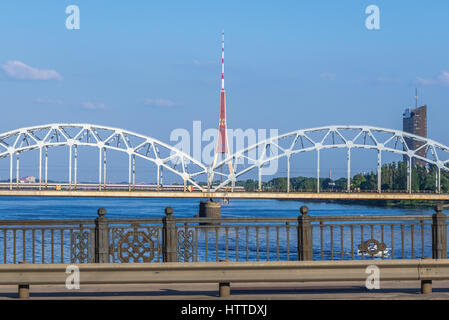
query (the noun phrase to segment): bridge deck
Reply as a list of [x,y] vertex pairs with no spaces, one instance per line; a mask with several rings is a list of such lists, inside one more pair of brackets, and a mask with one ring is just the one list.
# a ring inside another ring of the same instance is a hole
[[[363,282],[334,282],[286,283],[241,283],[231,284],[231,299],[246,300],[305,300],[304,305],[310,302],[306,301],[313,299],[357,300],[361,299],[380,300],[405,300],[449,299],[449,281],[441,280],[432,283],[433,293],[424,295],[419,294],[421,285],[420,281],[381,281],[381,289],[373,290],[368,290]],[[218,298],[217,283],[180,284],[132,284],[118,285],[114,284],[94,285],[82,284],[78,290],[68,290],[62,285],[33,285],[30,295],[31,300],[46,300],[50,299],[67,300],[137,300],[171,300],[175,299],[190,300],[206,300],[225,299]],[[0,300],[17,300],[17,285],[6,285],[0,287]],[[295,301],[295,307],[301,302]],[[150,305],[150,307],[157,307],[157,305]],[[141,305],[146,307],[147,303]]]
[[263,199],[308,200],[312,199],[325,200],[414,200],[449,201],[449,194],[423,193],[368,193],[356,192],[350,193],[324,192],[320,193],[306,192],[209,192],[193,192],[171,191],[128,191],[106,190],[102,191],[92,190],[0,190],[0,196],[22,196],[45,197],[116,197],[139,198],[217,198],[240,199]]

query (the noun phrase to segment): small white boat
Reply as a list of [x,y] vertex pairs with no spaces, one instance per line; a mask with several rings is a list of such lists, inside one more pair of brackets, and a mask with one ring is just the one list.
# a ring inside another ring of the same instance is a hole
[[383,250],[380,250],[376,253],[372,255],[367,251],[357,250],[357,255],[369,256],[382,257],[382,255],[385,259],[385,257],[389,257],[390,255],[391,248],[387,248]]

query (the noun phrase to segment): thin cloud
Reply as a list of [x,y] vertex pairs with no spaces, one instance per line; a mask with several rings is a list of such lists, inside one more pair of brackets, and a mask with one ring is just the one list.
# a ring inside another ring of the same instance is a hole
[[106,105],[102,103],[86,102],[82,102],[81,105],[82,105],[84,109],[91,110],[99,110],[106,109]]
[[329,72],[325,72],[321,74],[320,77],[326,79],[331,80],[335,80],[336,78],[336,74],[334,74]]
[[173,65],[180,66],[192,66],[201,67],[218,65],[218,62],[210,61],[201,61],[197,59],[192,60],[194,61],[184,62],[174,62]]
[[27,65],[20,61],[9,61],[0,68],[5,72],[7,76],[14,79],[23,80],[62,80],[62,77],[57,71],[48,69],[40,69]]
[[44,105],[64,106],[71,107],[79,108],[80,104],[83,109],[90,110],[101,110],[106,109],[106,104],[87,101],[81,102],[73,102],[65,101],[58,99],[37,98],[33,100],[33,103]]
[[380,77],[379,76],[376,80],[377,82],[387,84],[400,84],[401,82],[401,80],[397,78]]
[[41,98],[37,98],[33,100],[33,102],[39,104],[56,105],[61,105],[65,104],[65,102],[61,100],[57,99],[49,99]]
[[419,77],[417,77],[416,82],[423,85],[431,85],[448,86],[449,88],[449,72],[445,71],[442,71],[436,78],[430,79],[423,78]]
[[418,84],[427,85],[435,85],[438,83],[433,79],[426,79],[419,77],[418,78],[417,76],[416,81]]
[[449,86],[449,72],[445,71],[444,71],[440,74],[439,79],[440,81],[443,85],[448,86]]
[[170,107],[177,106],[178,104],[171,100],[162,98],[157,98],[155,99],[145,99],[143,103],[143,104],[148,106],[165,107]]
[[215,65],[218,63],[211,61],[204,61],[194,60],[194,65],[199,66],[206,66]]

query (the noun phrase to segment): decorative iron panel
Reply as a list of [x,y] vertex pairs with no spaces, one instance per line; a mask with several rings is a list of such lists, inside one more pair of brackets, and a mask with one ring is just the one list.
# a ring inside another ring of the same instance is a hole
[[139,224],[133,224],[129,227],[111,227],[111,233],[110,250],[112,262],[120,262],[124,263],[135,262],[160,262],[162,250],[161,247],[161,226],[143,226]]

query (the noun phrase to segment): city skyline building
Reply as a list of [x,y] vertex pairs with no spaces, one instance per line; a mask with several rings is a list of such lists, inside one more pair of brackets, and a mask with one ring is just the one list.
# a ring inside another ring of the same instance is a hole
[[[416,89],[415,102],[415,108],[406,108],[403,114],[403,131],[417,135],[426,138],[427,136],[427,105],[423,105],[418,108],[418,97]],[[424,142],[414,140],[405,138],[406,143],[409,148],[415,150],[424,144]],[[425,166],[427,162],[417,159],[413,159],[412,166],[418,165]],[[426,156],[426,147],[417,152],[418,155],[425,158]],[[408,159],[406,155],[405,154],[403,158],[406,162]]]

